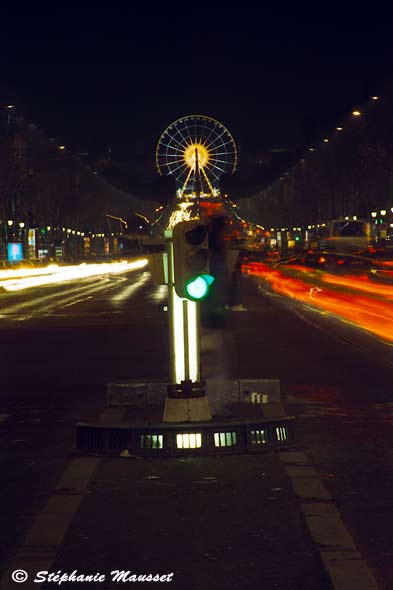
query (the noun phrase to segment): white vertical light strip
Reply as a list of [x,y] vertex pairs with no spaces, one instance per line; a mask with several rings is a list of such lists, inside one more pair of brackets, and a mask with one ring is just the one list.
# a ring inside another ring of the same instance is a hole
[[169,282],[168,265],[168,254],[169,253],[165,252],[163,254],[163,261],[164,275],[164,279],[166,286]]
[[187,301],[188,309],[188,339],[189,361],[189,370],[190,380],[194,382],[198,381],[198,362],[197,353],[198,349],[197,344],[197,303],[192,301]]
[[173,286],[171,287],[173,294],[172,300],[173,302],[172,323],[174,351],[173,352],[175,360],[175,371],[176,383],[178,384],[185,379],[184,349],[184,337],[183,314],[183,298],[178,297]]
[[184,352],[184,335],[182,299],[177,296],[174,285],[174,267],[172,234],[172,230],[165,230],[165,236],[168,241],[168,290],[170,313],[170,328],[171,336],[170,340],[171,352],[171,370],[173,382],[178,384],[185,379]]

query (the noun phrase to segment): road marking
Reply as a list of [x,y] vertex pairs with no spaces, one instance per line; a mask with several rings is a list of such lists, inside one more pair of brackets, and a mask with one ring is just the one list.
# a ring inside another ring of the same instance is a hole
[[[89,482],[101,461],[100,457],[76,457],[69,465],[56,485],[54,492],[49,498],[41,512],[37,516],[22,542],[6,572],[0,577],[0,589],[5,590],[16,588],[11,576],[13,571],[22,569],[27,571],[29,578],[23,585],[23,590],[39,589],[42,585],[33,581],[38,571],[50,571],[67,530],[71,523],[87,491]],[[117,408],[107,407],[97,421],[102,424],[106,424],[121,420],[126,410],[125,408]]]
[[168,297],[168,289],[167,285],[160,285],[158,286],[157,286],[153,293],[152,293],[148,295],[148,299],[152,300],[156,302],[160,302],[166,300]]
[[354,544],[329,493],[305,454],[297,451],[286,451],[279,454],[281,460],[285,467],[295,492],[301,502],[302,509],[308,528],[330,577],[334,590],[378,590],[379,586],[370,570]]
[[115,306],[120,306],[128,299],[133,296],[135,292],[141,288],[150,278],[150,274],[148,272],[144,272],[138,279],[135,283],[127,286],[118,293],[111,297],[111,303]]
[[94,297],[91,294],[90,296],[80,299],[73,301],[64,305],[63,306],[63,307],[67,307],[72,306],[76,304],[90,299]]
[[61,478],[55,489],[54,493],[49,499],[41,512],[34,521],[8,569],[0,579],[0,589],[15,588],[11,578],[12,571],[22,568],[29,574],[29,580],[22,586],[26,590],[33,588],[38,588],[42,585],[33,582],[36,572],[44,570],[49,571],[54,561],[57,551],[72,520],[86,492],[88,483],[98,465],[100,459],[93,457],[82,457],[73,460]]
[[7,307],[3,310],[3,317],[6,317],[10,314],[17,314],[26,309],[33,308],[34,311],[41,306],[44,307],[45,312],[51,311],[57,307],[62,307],[68,302],[73,301],[75,296],[90,292],[93,293],[108,288],[110,280],[102,280],[98,286],[96,282],[83,286],[79,285],[75,287],[48,295],[44,295],[39,297],[35,296],[27,301],[18,303]]

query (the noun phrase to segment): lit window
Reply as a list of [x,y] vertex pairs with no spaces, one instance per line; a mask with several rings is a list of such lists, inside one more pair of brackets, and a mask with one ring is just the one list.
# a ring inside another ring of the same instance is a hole
[[222,432],[220,433],[214,433],[214,443],[216,447],[226,447],[236,445],[237,441],[237,436],[236,432]]
[[141,448],[150,449],[162,449],[163,447],[163,435],[152,434],[150,435],[141,435]]
[[286,427],[281,427],[276,427],[276,432],[277,440],[280,441],[286,441],[288,438],[288,432]]
[[251,443],[254,444],[258,445],[267,443],[267,434],[265,430],[263,429],[259,429],[261,430],[252,430],[250,431],[251,439]]
[[176,434],[177,449],[187,449],[200,448],[202,441],[202,437],[201,433],[194,433],[190,434]]

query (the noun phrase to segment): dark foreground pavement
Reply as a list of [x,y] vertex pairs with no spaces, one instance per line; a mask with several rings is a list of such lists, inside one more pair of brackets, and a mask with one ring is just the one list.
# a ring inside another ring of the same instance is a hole
[[[322,590],[330,588],[330,582],[308,532],[299,503],[277,453],[256,455],[150,460],[131,458],[102,460],[92,477],[77,515],[67,533],[51,571],[106,574],[105,583],[83,583],[83,588],[117,588],[120,583],[111,581],[111,571],[126,570],[133,574],[174,574],[170,587],[185,590],[265,588],[279,590]],[[151,587],[154,583],[122,583],[123,587]],[[76,583],[63,583],[62,588],[76,588]],[[45,583],[44,588],[56,587],[54,583]]]

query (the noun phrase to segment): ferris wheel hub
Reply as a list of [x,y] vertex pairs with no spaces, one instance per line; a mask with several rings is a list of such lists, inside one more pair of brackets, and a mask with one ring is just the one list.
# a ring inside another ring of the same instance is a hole
[[186,148],[184,154],[184,160],[189,168],[195,169],[196,159],[196,151],[198,154],[198,164],[200,169],[204,168],[208,164],[209,160],[209,152],[207,148],[203,145],[199,143],[193,143]]

